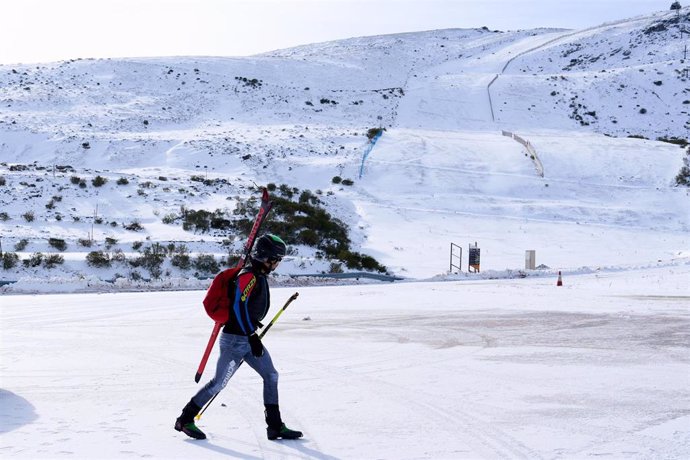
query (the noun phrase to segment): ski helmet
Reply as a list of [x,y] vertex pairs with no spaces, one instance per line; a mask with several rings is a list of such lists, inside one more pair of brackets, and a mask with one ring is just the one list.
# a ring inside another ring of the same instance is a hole
[[287,247],[283,240],[279,236],[268,233],[261,236],[256,242],[256,244],[252,254],[252,259],[262,262],[276,261],[280,260],[286,255]]

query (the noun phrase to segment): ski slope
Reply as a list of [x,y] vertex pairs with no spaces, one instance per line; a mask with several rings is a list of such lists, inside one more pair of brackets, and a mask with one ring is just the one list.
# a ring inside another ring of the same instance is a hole
[[496,271],[519,268],[523,265],[525,249],[537,250],[537,265],[544,264],[554,269],[646,264],[660,260],[669,261],[679,257],[688,245],[687,231],[690,224],[690,204],[686,192],[667,183],[666,177],[684,153],[676,147],[647,142],[642,156],[640,140],[611,139],[593,134],[537,130],[518,133],[535,147],[544,166],[544,177],[540,177],[522,145],[496,132],[476,131],[461,132],[391,129],[378,142],[366,161],[364,176],[354,187],[362,192],[351,197],[368,235],[362,246],[399,273],[415,278],[427,276],[448,262],[450,241],[463,246],[477,242],[482,249],[482,268]]

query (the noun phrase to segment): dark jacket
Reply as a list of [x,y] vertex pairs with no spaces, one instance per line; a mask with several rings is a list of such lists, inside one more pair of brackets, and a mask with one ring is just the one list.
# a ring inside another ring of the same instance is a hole
[[230,316],[228,321],[223,328],[223,332],[232,334],[248,336],[255,332],[260,326],[260,322],[267,314],[270,304],[270,295],[265,274],[258,269],[254,269],[251,265],[242,269],[235,281],[234,297],[230,310]]

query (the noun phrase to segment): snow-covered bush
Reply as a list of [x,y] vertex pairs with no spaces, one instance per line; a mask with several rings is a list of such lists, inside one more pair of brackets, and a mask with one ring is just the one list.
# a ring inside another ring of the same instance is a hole
[[138,232],[143,230],[143,226],[137,221],[135,220],[130,223],[131,224],[123,225],[123,228],[127,230],[132,231]]
[[191,260],[188,249],[186,245],[181,245],[176,248],[171,258],[171,264],[183,270],[188,270],[191,266]]
[[49,254],[47,255],[46,255],[43,261],[43,266],[47,269],[49,269],[53,268],[58,265],[62,265],[64,262],[64,258],[62,255],[58,254]]
[[690,187],[690,148],[688,148],[686,157],[683,160],[683,165],[680,170],[675,179],[676,184],[680,186],[685,186]]
[[67,249],[67,245],[65,241],[63,239],[55,238],[49,238],[48,243],[51,246],[59,250],[60,251],[64,251]]
[[32,254],[29,258],[22,261],[24,266],[28,268],[31,267],[36,267],[40,266],[43,261],[43,255],[41,252],[37,252]]
[[11,252],[4,252],[2,255],[2,263],[3,269],[8,270],[13,268],[17,265],[19,260],[19,256],[15,253]]
[[92,267],[101,268],[106,268],[110,267],[111,263],[109,254],[105,253],[102,251],[92,251],[87,254],[86,259],[87,264]]
[[213,255],[207,254],[199,254],[194,260],[193,265],[194,269],[198,271],[200,275],[212,275],[218,273],[220,270],[219,264],[215,259]]
[[92,185],[95,187],[99,187],[104,185],[107,183],[107,179],[99,175],[97,175],[92,181]]

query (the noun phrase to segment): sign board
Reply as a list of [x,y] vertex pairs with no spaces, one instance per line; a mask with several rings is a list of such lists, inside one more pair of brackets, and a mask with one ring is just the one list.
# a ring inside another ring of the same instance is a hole
[[480,248],[477,247],[477,243],[475,242],[474,248],[470,243],[469,248],[469,254],[468,258],[469,260],[468,267],[468,271],[473,272],[480,272]]

